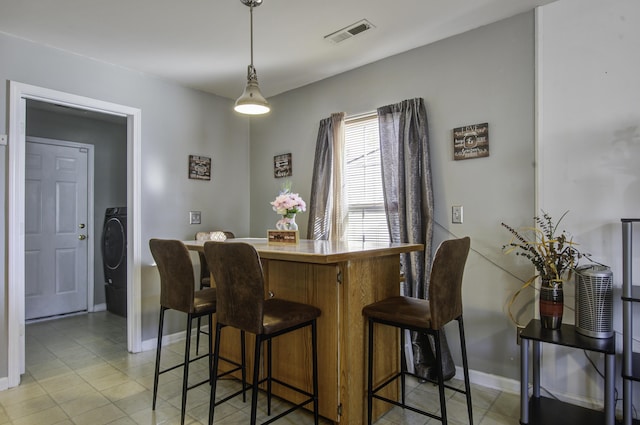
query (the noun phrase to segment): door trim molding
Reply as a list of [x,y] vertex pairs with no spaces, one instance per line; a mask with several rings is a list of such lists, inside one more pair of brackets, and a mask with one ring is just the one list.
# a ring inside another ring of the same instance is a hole
[[9,95],[8,188],[7,228],[8,232],[7,265],[8,299],[8,340],[7,347],[8,369],[8,387],[18,386],[20,382],[20,375],[25,369],[25,312],[24,308],[25,276],[25,264],[24,260],[25,240],[24,229],[26,121],[26,98],[102,113],[127,117],[127,203],[129,213],[127,220],[127,236],[129,243],[127,272],[128,280],[132,284],[128,286],[127,325],[127,345],[130,352],[141,352],[141,165],[141,113],[140,109],[31,85],[9,81]]
[[87,221],[86,226],[90,236],[88,240],[87,249],[87,312],[94,312],[95,275],[95,265],[93,259],[95,258],[94,239],[98,233],[95,227],[94,212],[94,171],[95,163],[94,161],[95,149],[94,145],[70,141],[42,137],[26,136],[25,143],[31,142],[80,149],[82,148],[87,149]]

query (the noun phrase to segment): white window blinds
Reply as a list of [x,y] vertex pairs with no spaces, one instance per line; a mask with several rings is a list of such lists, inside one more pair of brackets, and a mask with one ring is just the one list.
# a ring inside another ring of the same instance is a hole
[[345,120],[345,168],[346,194],[348,205],[348,219],[346,235],[349,241],[369,241],[386,242],[390,241],[384,205],[382,186],[378,120],[377,113]]

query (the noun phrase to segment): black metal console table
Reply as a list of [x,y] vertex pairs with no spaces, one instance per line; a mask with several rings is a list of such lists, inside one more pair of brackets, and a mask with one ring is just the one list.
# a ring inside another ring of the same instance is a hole
[[[549,425],[555,424],[562,425],[615,425],[614,387],[615,383],[615,335],[609,338],[601,339],[588,337],[576,332],[575,326],[564,324],[557,330],[543,329],[539,320],[531,320],[521,334],[521,398],[520,405],[521,409],[520,424]],[[586,408],[546,397],[540,397],[540,359],[542,342],[602,353],[605,354],[605,367],[604,412]],[[532,341],[532,357],[533,393],[529,399],[529,347]]]

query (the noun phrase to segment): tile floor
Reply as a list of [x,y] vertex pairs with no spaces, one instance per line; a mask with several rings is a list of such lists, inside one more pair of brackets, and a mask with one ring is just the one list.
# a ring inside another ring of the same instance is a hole
[[[180,424],[181,368],[161,376],[156,411],[151,411],[155,350],[134,354],[126,353],[126,319],[104,311],[30,324],[26,328],[26,372],[19,387],[0,392],[0,425],[102,425],[133,425]],[[472,385],[474,423],[478,425],[509,425],[518,423],[519,412],[518,395]],[[207,424],[209,394],[207,385],[189,391],[186,425]],[[239,397],[219,406],[216,410],[216,425],[245,424],[249,422],[250,403],[243,403]],[[377,425],[404,424],[419,425],[433,424],[441,422],[395,407],[377,421]],[[429,383],[421,384],[413,381],[408,397],[426,408],[438,408],[437,388]],[[467,424],[467,416],[464,396],[454,392],[449,392],[448,410],[451,424]],[[183,343],[175,343],[163,349],[163,364],[179,363],[182,356]],[[281,419],[277,424],[297,424],[312,423],[312,417],[305,412],[297,412]],[[206,365],[198,366],[194,364],[191,368],[194,380],[199,376],[206,376]],[[226,390],[231,391],[232,382],[226,381]],[[266,417],[263,411],[258,419]]]

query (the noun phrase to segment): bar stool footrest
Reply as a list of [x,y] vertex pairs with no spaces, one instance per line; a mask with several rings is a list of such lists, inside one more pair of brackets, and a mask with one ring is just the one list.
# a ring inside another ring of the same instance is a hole
[[[245,387],[229,395],[228,395],[221,399],[217,401],[215,401],[214,405],[217,406],[239,395],[244,393],[248,390],[252,389],[252,385],[248,384],[245,384]],[[247,402],[244,399],[243,402]]]
[[[159,371],[157,375],[162,375],[162,374],[176,369],[180,367],[184,367],[184,363],[180,363]],[[206,357],[208,357],[208,354],[205,354],[189,359],[189,364]]]
[[262,423],[261,425],[266,425],[270,424],[283,417],[296,410],[297,410],[314,401],[313,397],[311,397],[311,398],[298,404],[294,405],[294,406]]
[[[275,378],[271,377],[271,381],[280,385],[288,388],[301,394],[311,398],[311,401],[313,398],[313,394],[303,390],[299,388]],[[259,385],[264,383],[268,381],[268,378],[264,378],[258,381]],[[308,400],[305,404],[309,402]]]
[[373,394],[372,398],[384,401],[399,407],[413,411],[413,412],[421,414],[438,420],[442,420],[441,417],[429,412],[424,411],[406,404],[393,400],[387,398],[379,395]]

